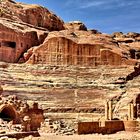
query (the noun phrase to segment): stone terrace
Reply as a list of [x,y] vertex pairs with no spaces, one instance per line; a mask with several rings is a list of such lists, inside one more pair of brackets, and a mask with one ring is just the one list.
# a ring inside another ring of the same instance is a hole
[[[104,104],[106,99],[114,99],[114,110],[118,116],[118,110],[123,111],[124,106],[128,105],[124,103],[129,103],[132,99],[138,92],[131,85],[132,80],[125,84],[116,84],[116,81],[120,78],[124,78],[133,71],[133,67],[118,67],[120,68],[102,66],[95,68],[88,68],[80,67],[82,68],[72,67],[49,67],[46,65],[41,65],[13,64],[1,63],[0,68],[0,72],[1,84],[4,89],[4,95],[15,94],[20,98],[29,100],[28,101],[32,100],[39,101],[39,103],[47,112],[71,113],[75,112],[76,113],[89,113],[94,112],[93,117],[94,118],[102,117],[104,114]],[[133,80],[137,82],[132,84],[137,86],[138,77]],[[133,92],[129,93],[133,88]]]

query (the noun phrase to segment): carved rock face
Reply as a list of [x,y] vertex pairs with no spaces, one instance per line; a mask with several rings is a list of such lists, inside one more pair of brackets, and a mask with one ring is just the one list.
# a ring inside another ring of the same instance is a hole
[[20,3],[10,0],[2,0],[0,3],[0,18],[1,16],[0,23],[0,61],[11,62],[11,63],[20,62],[24,62],[29,59],[29,58],[31,54],[30,53],[26,53],[31,47],[41,45],[44,41],[44,40],[48,34],[48,31],[59,30],[60,30],[64,29],[63,24],[64,24],[62,20],[45,8],[38,5],[31,5]]
[[36,64],[43,63],[53,65],[75,65],[86,66],[109,65],[132,65],[136,63],[140,57],[140,47],[139,49],[140,41],[140,34],[131,32],[132,33],[124,34],[121,32],[117,32],[112,35],[104,34],[101,33],[96,30],[87,30],[87,28],[82,22],[78,21],[69,22],[64,24],[62,20],[45,8],[37,5],[29,5],[15,2],[11,0],[2,0],[0,4],[1,9],[0,10],[0,47],[0,61],[11,62],[17,62],[38,63]]
[[[37,29],[26,24],[20,24],[16,22],[12,21],[8,21],[7,19],[0,19],[0,55],[0,61],[11,62],[19,62],[19,61],[23,54],[25,52],[30,48],[37,45],[41,44],[43,42],[43,38],[44,38],[48,35],[44,33],[47,32],[47,31],[39,29],[39,28]],[[39,37],[41,36],[42,38]]]
[[51,65],[62,65],[67,66],[71,65],[82,66],[88,66],[109,65],[113,65],[134,64],[134,62],[128,59],[122,57],[122,50],[118,47],[116,43],[113,43],[113,39],[108,35],[102,34],[92,34],[92,32],[84,31],[72,31],[64,30],[66,31],[52,32],[50,33],[43,44],[35,49],[34,48],[33,54],[30,58],[28,62],[29,63],[37,64],[42,63],[43,63]]

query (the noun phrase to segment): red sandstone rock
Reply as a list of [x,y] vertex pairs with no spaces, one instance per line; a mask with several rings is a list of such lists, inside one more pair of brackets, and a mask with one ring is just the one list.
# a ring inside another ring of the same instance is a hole
[[[1,12],[0,17],[5,17],[0,19],[0,56],[0,61],[13,62],[23,62],[28,61],[28,63],[45,63],[51,65],[78,65],[82,66],[84,65],[88,66],[107,65],[133,65],[140,60],[140,55],[140,34],[131,32],[124,35],[122,32],[117,32],[112,35],[102,34],[96,30],[88,30],[87,32],[87,27],[83,23],[79,21],[70,22],[64,24],[62,20],[52,13],[45,8],[37,5],[29,5],[21,3],[17,3],[11,0],[4,0],[0,2]],[[60,30],[58,31],[50,32],[48,36],[48,32],[54,30]],[[37,45],[39,47],[33,47]]]
[[2,94],[3,90],[3,89],[0,85],[0,94]]
[[87,28],[82,22],[78,21],[74,21],[72,22],[65,23],[64,27],[66,28],[64,29],[71,30],[85,30],[86,32]]
[[27,24],[23,23],[20,23],[16,22],[3,18],[1,18],[0,21],[0,57],[0,61],[11,62],[18,62],[25,52],[32,47],[40,44],[45,40],[43,40],[47,35],[48,31],[41,28],[36,28]]
[[2,17],[14,20],[31,24],[35,26],[42,27],[46,28],[52,31],[53,30],[60,30],[64,29],[63,25],[63,21],[59,18],[53,13],[51,12],[47,9],[38,5],[32,5],[34,4],[29,5],[29,4],[18,3],[14,1],[10,0],[2,0],[0,3],[0,8],[1,6],[0,13],[0,17]]
[[35,63],[33,64],[40,63],[45,63],[51,65],[74,65],[87,66],[108,65],[114,65],[133,64],[136,62],[129,59],[123,55],[122,50],[126,51],[125,49],[121,49],[112,38],[112,37],[106,34],[93,34],[92,32],[86,31],[74,30],[76,31],[66,30],[62,30],[64,31],[54,32],[50,32],[44,43],[36,49],[31,57],[28,62],[29,63]]

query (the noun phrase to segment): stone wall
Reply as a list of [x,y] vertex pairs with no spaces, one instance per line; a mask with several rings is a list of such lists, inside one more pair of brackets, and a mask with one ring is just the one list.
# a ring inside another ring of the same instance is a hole
[[18,99],[17,98],[16,96],[12,95],[11,96],[5,97],[1,96],[0,101],[0,119],[6,122],[12,122],[12,124],[20,124],[24,127],[23,130],[24,131],[35,131],[39,128],[40,128],[42,122],[44,122],[43,110],[38,108],[38,103],[34,103],[32,104],[34,105],[30,106],[26,103]]
[[39,109],[29,109],[28,113],[27,113],[31,119],[31,130],[35,131],[36,130],[39,128],[40,128],[41,124],[41,122],[44,122],[43,110]]
[[[124,129],[123,121],[107,121],[103,122],[79,122],[78,125],[78,134],[89,134],[96,133],[109,134],[114,133],[118,131],[123,131]],[[103,125],[100,123],[104,123]]]
[[90,134],[95,133],[110,134],[115,133],[119,131],[129,131],[133,132],[137,131],[137,126],[138,122],[136,121],[126,121],[114,120],[110,120],[112,121],[96,122],[79,122],[78,125],[78,134]]

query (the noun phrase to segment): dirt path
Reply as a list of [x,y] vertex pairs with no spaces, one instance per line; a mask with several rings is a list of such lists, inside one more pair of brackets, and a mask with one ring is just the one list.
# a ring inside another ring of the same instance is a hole
[[66,136],[62,136],[50,134],[41,134],[43,135],[39,138],[32,138],[35,140],[140,140],[140,133],[133,132],[129,133],[131,132],[119,132],[119,133],[108,135],[95,134],[85,135],[78,135]]

